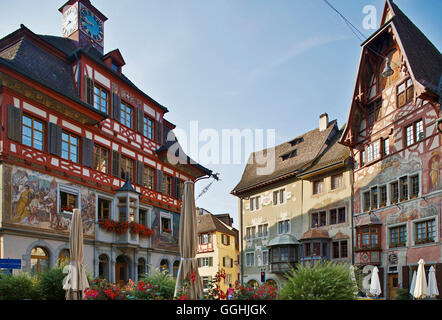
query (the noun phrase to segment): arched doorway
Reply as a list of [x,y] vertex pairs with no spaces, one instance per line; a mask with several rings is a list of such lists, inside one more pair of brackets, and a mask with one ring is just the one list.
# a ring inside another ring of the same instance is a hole
[[48,270],[49,268],[49,255],[46,249],[40,247],[36,247],[32,249],[31,254],[30,266],[31,268],[31,274],[39,274]]
[[178,270],[179,270],[180,260],[179,262],[178,260],[174,262],[173,267],[173,277],[176,278],[177,278]]
[[165,274],[169,273],[169,261],[165,259],[163,259],[162,261],[161,259],[160,265],[160,269],[161,273],[167,273]]
[[99,256],[99,278],[102,279],[109,279],[109,259],[107,255],[105,254],[103,254]]
[[140,258],[138,259],[137,272],[138,280],[141,280],[145,274],[146,272],[146,263],[144,258]]
[[249,280],[251,281],[247,282],[247,285],[248,287],[257,288],[259,287],[259,283],[255,280]]
[[124,256],[118,256],[116,260],[115,269],[115,280],[117,284],[124,285],[127,283],[128,279],[128,265],[127,258]]

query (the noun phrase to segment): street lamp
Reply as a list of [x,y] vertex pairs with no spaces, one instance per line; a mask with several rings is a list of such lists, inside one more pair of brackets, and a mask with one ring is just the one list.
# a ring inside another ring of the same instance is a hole
[[386,64],[384,69],[382,73],[382,75],[384,78],[388,78],[390,76],[394,74],[394,70],[391,68],[390,61],[390,60],[387,56],[386,60]]

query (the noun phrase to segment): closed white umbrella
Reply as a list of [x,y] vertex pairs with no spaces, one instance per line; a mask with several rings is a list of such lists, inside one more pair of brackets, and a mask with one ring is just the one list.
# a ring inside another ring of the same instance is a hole
[[84,254],[83,243],[83,225],[80,210],[78,209],[74,209],[70,229],[70,264],[68,270],[68,274],[64,280],[63,287],[66,292],[66,300],[80,300],[84,298],[84,290],[90,287],[89,285],[83,263]]
[[432,299],[433,298],[439,295],[435,273],[435,270],[433,266],[432,265],[429,271],[428,287],[429,295]]
[[370,294],[374,296],[378,296],[382,294],[381,286],[378,273],[379,273],[379,271],[376,265],[372,271],[372,273],[370,287]]
[[409,293],[414,296],[414,292],[416,281],[416,269],[413,274],[412,281],[410,288],[410,289]]
[[418,263],[418,269],[416,277],[416,283],[415,288],[413,294],[414,298],[419,299],[423,299],[428,296],[428,291],[424,265],[425,265],[425,261],[421,258]]

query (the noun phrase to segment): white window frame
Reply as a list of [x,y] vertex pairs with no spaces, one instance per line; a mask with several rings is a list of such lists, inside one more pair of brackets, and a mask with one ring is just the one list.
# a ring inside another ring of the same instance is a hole
[[95,192],[96,200],[96,209],[95,218],[98,222],[98,206],[99,198],[104,199],[102,200],[110,201],[110,208],[109,219],[114,220],[115,220],[114,214],[115,210],[115,198],[111,196],[97,192]]
[[[282,219],[277,221],[277,231],[278,235],[285,234],[290,234],[291,232],[291,226],[290,219]],[[288,221],[288,231],[284,232],[281,233],[280,230],[279,224],[283,222],[285,222]]]
[[62,184],[58,184],[57,191],[57,207],[59,214],[61,211],[61,201],[60,192],[63,192],[78,196],[77,197],[77,202],[78,208],[73,208],[76,209],[80,209],[81,211],[81,189],[79,188],[66,185]]
[[[246,266],[248,267],[252,267],[256,265],[255,260],[255,253],[253,252],[246,252]],[[252,256],[252,258],[248,258],[248,257]]]
[[171,233],[169,234],[173,234],[173,218],[172,214],[165,212],[160,212],[160,234],[168,234],[170,233],[163,232],[162,227],[162,219],[169,219],[170,221],[170,227]]

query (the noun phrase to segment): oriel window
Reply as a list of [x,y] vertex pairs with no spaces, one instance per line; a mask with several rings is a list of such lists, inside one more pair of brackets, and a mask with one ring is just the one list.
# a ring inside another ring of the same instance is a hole
[[44,127],[43,122],[37,120],[33,118],[23,114],[22,121],[22,143],[30,147],[43,151],[44,145]]

